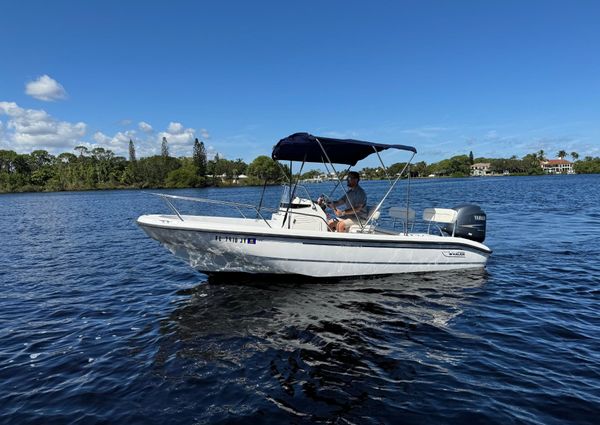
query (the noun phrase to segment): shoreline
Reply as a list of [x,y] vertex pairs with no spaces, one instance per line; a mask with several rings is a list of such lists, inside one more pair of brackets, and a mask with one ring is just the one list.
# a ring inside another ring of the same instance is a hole
[[[123,191],[127,190],[138,191],[190,189],[199,189],[216,188],[221,189],[251,187],[262,187],[262,184],[241,184],[225,184],[221,185],[211,185],[200,187],[195,187],[191,186],[185,187],[137,187],[133,186],[129,187],[86,188],[79,189],[59,190],[42,190],[10,191],[0,191],[0,195],[22,194],[41,193],[65,193],[88,192],[115,191]],[[447,176],[425,177],[411,177],[411,180],[435,180],[458,179],[472,179],[476,180],[503,177],[507,178],[526,177],[548,177],[567,176],[590,175],[600,175],[595,173],[578,173],[573,174],[545,174],[527,175],[523,174],[501,175],[475,176],[465,176],[457,177]],[[385,181],[385,179],[362,179],[366,182]],[[277,186],[283,183],[270,183],[266,186]],[[318,183],[307,183],[310,184],[317,184],[326,183],[326,181]],[[407,180],[405,178],[400,180]]]

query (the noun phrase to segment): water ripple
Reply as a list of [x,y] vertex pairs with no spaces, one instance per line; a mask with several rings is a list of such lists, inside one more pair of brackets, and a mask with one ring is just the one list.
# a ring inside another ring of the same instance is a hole
[[[159,201],[135,191],[8,195],[0,197],[1,237],[0,366],[0,423],[129,423],[376,423],[494,423],[535,424],[596,423],[600,405],[600,316],[596,313],[600,294],[599,176],[567,176],[554,178],[519,178],[416,181],[414,208],[471,201],[482,204],[489,215],[489,244],[494,250],[486,272],[463,272],[397,276],[330,283],[241,280],[210,280],[188,268],[143,234],[133,221],[141,213],[165,211]],[[206,189],[204,195],[255,203],[261,189]],[[369,195],[383,189],[379,182],[364,182]],[[268,202],[276,200],[276,188],[267,189]]]

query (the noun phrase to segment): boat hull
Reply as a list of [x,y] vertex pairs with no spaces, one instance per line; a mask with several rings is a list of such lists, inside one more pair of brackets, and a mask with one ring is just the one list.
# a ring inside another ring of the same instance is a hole
[[235,230],[226,230],[216,223],[188,226],[172,221],[162,223],[151,216],[141,216],[138,222],[148,235],[159,241],[174,254],[183,259],[196,269],[207,274],[226,273],[274,274],[292,274],[316,277],[335,277],[376,275],[483,268],[491,251],[483,245],[458,238],[423,235],[402,235],[375,237],[371,235],[329,233],[304,235],[286,234],[277,229],[257,229],[250,226],[240,226]]

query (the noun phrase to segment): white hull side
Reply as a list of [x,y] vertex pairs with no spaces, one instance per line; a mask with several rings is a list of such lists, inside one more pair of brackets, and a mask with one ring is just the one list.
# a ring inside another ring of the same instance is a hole
[[150,236],[164,244],[171,252],[187,261],[195,269],[208,273],[229,272],[279,274],[296,274],[317,277],[334,277],[440,271],[484,267],[489,253],[462,243],[455,238],[424,235],[394,236],[361,238],[355,234],[343,239],[332,239],[332,233],[325,233],[325,237],[304,237],[281,233],[265,234],[264,229],[254,234],[249,226],[240,227],[241,231],[220,230],[195,226],[189,229],[158,225],[142,218],[138,222]]

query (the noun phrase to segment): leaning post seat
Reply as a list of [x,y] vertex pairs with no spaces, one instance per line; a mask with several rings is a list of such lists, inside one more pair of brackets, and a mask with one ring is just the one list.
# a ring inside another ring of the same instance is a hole
[[423,220],[429,223],[428,228],[428,233],[432,223],[436,223],[436,226],[440,231],[441,234],[443,234],[442,230],[437,224],[438,223],[451,224],[455,223],[457,218],[458,213],[455,209],[439,208],[426,208],[423,212]]
[[397,223],[401,223],[405,232],[406,232],[410,229],[411,231],[414,224],[416,214],[414,209],[403,207],[391,207],[388,213],[393,223],[393,227],[396,228]]

